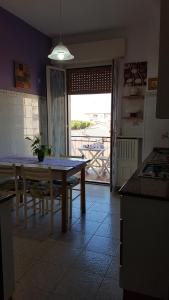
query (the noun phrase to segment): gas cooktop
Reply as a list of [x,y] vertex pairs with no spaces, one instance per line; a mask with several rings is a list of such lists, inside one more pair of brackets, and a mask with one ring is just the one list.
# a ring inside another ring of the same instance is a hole
[[143,169],[140,174],[140,176],[144,177],[165,179],[169,179],[169,164],[167,163],[162,162],[160,163],[148,163]]
[[155,148],[152,154],[151,158],[143,168],[139,174],[137,175],[143,177],[161,179],[165,179],[169,180],[169,149],[167,148]]

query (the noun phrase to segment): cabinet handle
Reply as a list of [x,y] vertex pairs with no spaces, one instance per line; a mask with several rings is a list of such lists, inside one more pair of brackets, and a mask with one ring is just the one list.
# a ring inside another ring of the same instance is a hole
[[120,219],[120,241],[122,244],[123,240],[123,219]]
[[124,265],[123,264],[123,219],[120,219],[120,266]]
[[120,266],[124,265],[123,264],[123,245],[124,244],[120,243]]

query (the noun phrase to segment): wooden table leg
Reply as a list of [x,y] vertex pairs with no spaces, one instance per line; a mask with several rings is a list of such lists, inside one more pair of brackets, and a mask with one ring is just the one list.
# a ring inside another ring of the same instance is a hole
[[83,167],[81,171],[81,212],[83,215],[86,211],[86,206],[85,191],[85,167]]
[[67,174],[63,173],[62,178],[62,232],[67,232],[68,218],[68,199],[67,184],[66,175]]

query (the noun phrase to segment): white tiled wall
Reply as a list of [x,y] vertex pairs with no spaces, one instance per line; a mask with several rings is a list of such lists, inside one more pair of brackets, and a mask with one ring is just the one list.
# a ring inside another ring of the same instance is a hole
[[25,137],[28,136],[32,137],[37,134],[39,134],[39,97],[32,95],[13,92],[4,90],[0,90],[0,155],[16,154],[21,155],[31,154],[30,143],[29,141],[25,140]]

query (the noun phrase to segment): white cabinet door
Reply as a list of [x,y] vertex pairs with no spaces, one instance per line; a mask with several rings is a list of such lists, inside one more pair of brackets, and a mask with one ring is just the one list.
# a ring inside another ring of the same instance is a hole
[[120,255],[121,259],[120,278],[120,286],[124,289],[154,297],[167,300],[169,295],[168,293],[169,289],[169,259],[168,255],[169,251],[169,227],[168,223],[169,209],[169,202],[167,201],[149,199],[129,196],[125,196],[121,198],[121,251]]
[[158,88],[157,101],[156,114],[157,118],[164,119],[165,119],[169,118],[169,29],[168,31],[169,25],[169,1],[167,0],[161,0],[160,28],[160,42],[159,63],[159,79]]

